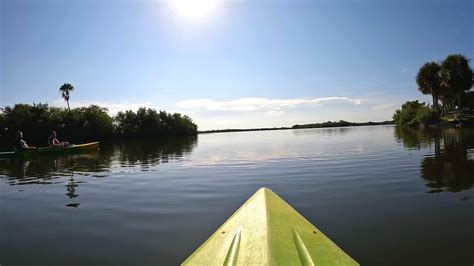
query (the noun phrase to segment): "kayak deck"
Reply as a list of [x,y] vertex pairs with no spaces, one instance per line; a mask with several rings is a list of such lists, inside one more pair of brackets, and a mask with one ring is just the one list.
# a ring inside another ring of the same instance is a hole
[[41,147],[36,150],[11,151],[9,152],[0,152],[0,158],[10,158],[20,156],[36,156],[44,154],[66,154],[79,152],[94,151],[98,150],[99,142],[90,142],[92,143],[87,143],[75,145],[74,144],[67,147],[62,148],[50,147]]
[[349,256],[317,228],[308,221],[276,194],[268,188],[261,188],[249,199],[206,241],[190,256],[181,265],[320,265],[360,265]]

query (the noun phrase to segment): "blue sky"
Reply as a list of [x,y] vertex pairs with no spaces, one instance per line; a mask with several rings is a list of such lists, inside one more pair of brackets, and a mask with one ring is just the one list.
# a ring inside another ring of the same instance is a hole
[[52,105],[65,106],[58,89],[65,81],[73,84],[76,89],[71,95],[71,106],[79,106],[95,103],[108,107],[112,114],[124,109],[136,109],[139,105],[189,114],[201,129],[288,126],[295,124],[344,119],[352,121],[376,121],[390,119],[395,109],[406,100],[419,99],[425,101],[430,99],[417,92],[415,78],[418,68],[427,61],[440,60],[452,53],[460,53],[470,58],[474,56],[474,1],[382,0],[258,1],[233,1],[227,0],[217,1],[207,14],[199,17],[189,17],[169,1],[113,1],[109,0],[57,1],[19,1],[1,0],[0,5],[0,106],[22,103],[45,102]]

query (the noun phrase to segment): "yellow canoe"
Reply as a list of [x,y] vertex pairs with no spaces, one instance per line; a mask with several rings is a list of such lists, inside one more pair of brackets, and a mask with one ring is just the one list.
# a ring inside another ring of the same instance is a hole
[[181,265],[360,265],[347,254],[317,228],[308,221],[287,203],[268,188],[261,188],[249,199],[206,241],[191,255]]

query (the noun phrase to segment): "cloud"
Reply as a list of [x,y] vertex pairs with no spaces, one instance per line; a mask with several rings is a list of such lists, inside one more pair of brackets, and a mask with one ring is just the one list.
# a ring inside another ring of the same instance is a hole
[[285,115],[285,112],[280,110],[270,110],[272,111],[268,111],[264,113],[267,116],[277,117]]
[[391,109],[395,109],[394,104],[383,104],[379,105],[373,106],[370,108],[373,110],[380,110]]
[[[140,107],[152,108],[152,104],[148,102],[126,102],[112,103],[96,101],[70,101],[70,107],[72,108],[81,107],[85,107],[91,105],[96,105],[107,108],[110,115],[114,115],[121,111],[131,110],[136,111]],[[57,99],[51,103],[52,106],[63,107],[68,107],[65,101],[61,99]]]
[[[294,98],[282,99],[274,99],[251,97],[243,98],[227,101],[217,101],[205,98],[181,101],[175,104],[178,107],[184,109],[203,109],[211,111],[238,111],[242,112],[259,111],[278,111],[283,108],[290,108],[305,104],[315,104],[317,105],[335,103],[345,103],[359,105],[368,102],[363,99],[357,99],[346,97],[328,97],[309,99]],[[270,115],[281,115],[284,113],[267,113]]]

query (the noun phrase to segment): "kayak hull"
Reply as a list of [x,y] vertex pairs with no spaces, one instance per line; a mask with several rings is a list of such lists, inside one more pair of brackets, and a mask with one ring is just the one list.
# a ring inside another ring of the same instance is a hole
[[13,151],[9,152],[0,152],[0,158],[6,158],[25,157],[27,158],[40,156],[44,155],[61,154],[75,154],[80,153],[97,151],[99,148],[99,142],[90,142],[92,143],[87,143],[75,145],[74,144],[67,147],[62,148],[50,147],[43,147],[36,150]]
[[261,188],[228,219],[216,232],[182,263],[182,265],[360,265],[348,255],[317,228],[308,221],[282,199],[268,188]]

